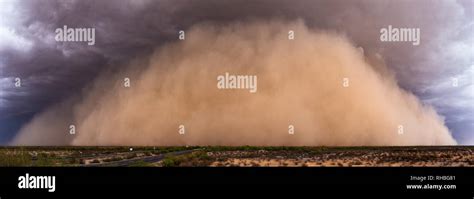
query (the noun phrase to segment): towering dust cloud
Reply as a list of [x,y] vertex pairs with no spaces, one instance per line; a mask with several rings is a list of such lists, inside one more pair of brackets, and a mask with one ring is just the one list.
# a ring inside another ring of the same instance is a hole
[[[383,60],[371,60],[346,38],[335,33],[310,30],[301,21],[291,22],[272,21],[238,23],[224,27],[207,24],[196,25],[186,32],[186,40],[160,47],[148,60],[140,60],[130,65],[129,70],[116,75],[104,75],[81,95],[50,109],[39,115],[23,128],[12,144],[25,145],[226,145],[324,145],[329,146],[352,145],[441,145],[456,144],[443,121],[432,108],[421,104],[415,96],[398,87],[393,75],[381,72]],[[256,75],[258,79],[258,92],[250,93],[246,90],[222,90],[216,88],[216,77],[226,73]],[[70,135],[67,130],[70,124],[76,125],[76,135]],[[127,88],[122,85],[124,77],[130,77],[131,87]],[[288,40],[288,30],[296,32],[294,40]],[[186,134],[178,134],[180,124],[186,128]],[[294,125],[294,135],[288,134],[288,125]],[[147,67],[135,67],[144,63]],[[401,125],[404,133],[398,132]],[[147,68],[140,72],[136,68]]]

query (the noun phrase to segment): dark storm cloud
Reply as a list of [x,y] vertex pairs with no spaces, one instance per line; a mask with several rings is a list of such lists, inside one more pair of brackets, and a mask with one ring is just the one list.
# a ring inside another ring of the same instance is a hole
[[[0,4],[4,16],[12,17],[12,20],[0,20],[0,25],[11,31],[6,33],[12,42],[0,41],[0,79],[1,83],[0,104],[0,126],[5,124],[7,119],[38,112],[50,105],[77,93],[95,78],[102,70],[118,70],[132,59],[149,54],[156,47],[175,39],[179,30],[185,30],[196,23],[211,21],[224,24],[236,21],[247,21],[257,19],[303,19],[310,28],[332,30],[347,35],[357,45],[362,47],[368,56],[379,56],[383,58],[390,69],[394,71],[399,84],[404,88],[415,93],[427,103],[435,105],[440,113],[446,117],[454,133],[463,134],[456,137],[468,137],[469,131],[458,126],[468,127],[473,125],[472,105],[474,95],[472,89],[472,58],[473,26],[472,1],[441,1],[423,0],[419,1],[331,0],[316,1],[292,0],[163,0],[159,1],[143,0],[106,0],[56,1],[50,0],[40,1],[28,0],[15,2],[6,0]],[[96,29],[96,45],[89,46],[78,43],[59,43],[54,41],[54,30],[65,25],[72,27],[91,27]],[[379,30],[388,26],[421,28],[421,45],[383,43],[379,41]],[[460,77],[460,87],[449,87],[451,77]],[[23,87],[14,89],[12,80],[16,77],[22,78]],[[8,2],[15,6],[7,6]],[[21,120],[27,120],[22,116]]]

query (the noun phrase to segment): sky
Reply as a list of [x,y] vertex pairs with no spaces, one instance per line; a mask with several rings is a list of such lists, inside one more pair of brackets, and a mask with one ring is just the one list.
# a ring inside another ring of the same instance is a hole
[[[317,0],[313,1],[297,0],[137,0],[92,0],[68,1],[50,0],[39,1],[31,0],[1,0],[0,5],[0,144],[8,144],[32,119],[50,108],[81,92],[104,72],[126,70],[133,66],[139,72],[142,65],[129,65],[133,60],[149,56],[158,48],[176,40],[177,31],[188,29],[199,23],[208,22],[224,26],[236,22],[283,20],[301,20],[310,29],[336,32],[347,37],[356,46],[361,47],[367,56],[374,55],[381,56],[388,69],[392,71],[398,85],[403,89],[415,95],[424,104],[433,106],[437,113],[444,118],[445,124],[458,144],[474,145],[474,95],[473,78],[474,74],[473,49],[474,37],[473,2],[469,0],[422,0],[416,1],[402,0],[398,1],[382,0]],[[418,47],[407,43],[391,44],[379,42],[380,29],[390,25],[400,27],[415,27],[421,29],[421,42]],[[54,30],[65,25],[72,27],[92,27],[96,29],[96,45],[90,46],[74,43],[59,43],[54,40]],[[14,87],[15,77],[20,77],[22,81],[22,88]],[[458,87],[452,87],[453,77],[458,79]]]

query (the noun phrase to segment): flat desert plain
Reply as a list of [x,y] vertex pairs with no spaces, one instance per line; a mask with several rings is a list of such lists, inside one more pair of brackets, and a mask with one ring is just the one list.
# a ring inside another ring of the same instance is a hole
[[75,147],[0,147],[0,166],[4,167],[13,166],[52,167],[56,166],[79,167],[184,167],[210,167],[375,167],[421,167],[425,166],[436,167],[474,167],[474,146],[421,146],[399,147],[272,147],[250,146],[231,147],[223,146],[194,147],[190,146],[162,147],[124,147]]

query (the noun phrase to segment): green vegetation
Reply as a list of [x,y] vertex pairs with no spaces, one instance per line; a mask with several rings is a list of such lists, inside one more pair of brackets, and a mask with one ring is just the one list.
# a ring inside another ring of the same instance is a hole
[[207,154],[206,152],[202,151],[197,151],[189,154],[179,155],[175,156],[171,155],[164,158],[161,163],[164,167],[186,166],[208,166],[211,160],[211,159]]
[[[29,167],[58,166],[90,166],[114,165],[143,167],[148,166],[163,166],[167,167],[180,166],[186,166],[233,165],[226,160],[245,159],[272,159],[276,161],[292,159],[313,158],[317,162],[334,159],[348,159],[357,158],[350,164],[355,166],[364,165],[373,160],[377,164],[384,164],[388,162],[413,162],[413,164],[422,162],[448,160],[456,154],[456,159],[452,160],[462,165],[474,165],[471,157],[474,147],[462,146],[444,146],[426,147],[422,146],[404,147],[322,147],[254,146],[221,146],[187,147],[183,146],[171,147],[133,147],[133,151],[128,147],[79,147],[69,146],[65,147],[0,147],[0,167],[23,166]],[[341,162],[334,162],[334,166],[341,166]],[[282,161],[283,166],[292,165]],[[254,162],[248,164],[258,166]],[[366,161],[357,161],[364,159]]]
[[9,167],[22,165],[20,166],[31,166],[32,159],[30,155],[28,153],[21,150],[19,151],[13,151],[9,152],[4,150],[1,150],[0,153],[0,165],[2,166]]
[[183,146],[173,147],[132,147],[134,151],[130,151],[130,147],[118,146],[103,147],[85,146],[64,146],[60,147],[54,146],[23,146],[19,147],[0,147],[0,167],[25,166],[37,166],[41,167],[46,166],[84,166],[87,162],[92,163],[111,162],[120,161],[126,159],[132,159],[138,157],[138,152],[146,156],[150,156],[169,153],[177,151],[190,150],[200,148],[198,147],[187,147]]
[[138,160],[140,161],[137,161],[127,166],[132,167],[151,167],[154,165],[151,163],[149,163],[142,160]]
[[54,154],[50,154],[42,152],[36,154],[28,152],[22,149],[18,150],[14,150],[10,151],[6,150],[0,150],[0,166],[10,167],[17,166],[40,166],[38,167],[47,166],[53,166],[62,162],[62,160],[57,158]]

